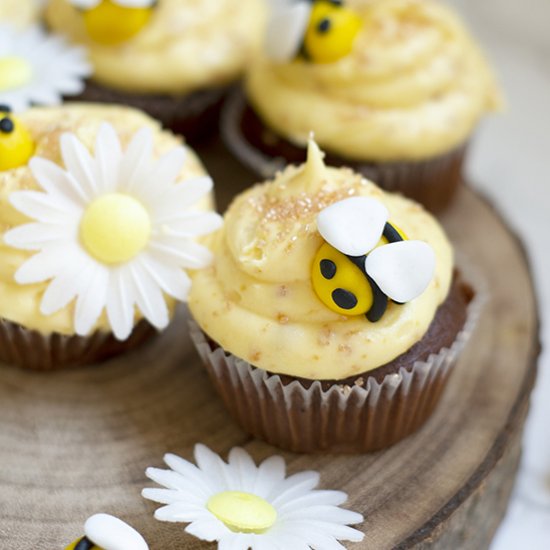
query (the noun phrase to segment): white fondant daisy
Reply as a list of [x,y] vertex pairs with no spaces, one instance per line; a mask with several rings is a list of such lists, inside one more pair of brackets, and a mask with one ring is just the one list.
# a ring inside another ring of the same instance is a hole
[[212,179],[205,177],[176,182],[184,162],[184,147],[175,148],[156,161],[151,158],[153,145],[152,130],[144,128],[137,132],[124,153],[114,128],[105,122],[98,131],[94,158],[73,133],[61,136],[61,151],[66,170],[48,160],[35,157],[29,163],[32,173],[44,191],[18,191],[8,197],[15,208],[36,222],[15,227],[4,235],[5,242],[12,247],[39,251],[19,267],[15,275],[17,283],[28,284],[50,281],[40,303],[41,314],[50,315],[67,306],[75,299],[74,324],[76,334],[88,335],[104,310],[115,335],[120,340],[128,337],[133,327],[136,307],[151,324],[161,330],[169,324],[169,313],[164,294],[185,301],[191,282],[184,269],[202,269],[212,260],[209,250],[195,242],[194,238],[217,230],[223,221],[215,212],[200,212],[192,207],[213,188]]
[[316,490],[320,477],[316,471],[304,471],[286,478],[286,466],[282,457],[272,456],[257,466],[245,450],[238,448],[231,449],[227,465],[219,456],[199,443],[195,448],[196,465],[172,454],[165,455],[164,459],[170,470],[148,468],[145,475],[167,489],[147,488],[141,492],[145,498],[167,505],[156,510],[155,517],[160,521],[189,523],[185,531],[205,541],[217,541],[219,550],[278,550],[282,549],[305,550],[331,550],[344,549],[339,540],[360,542],[364,535],[348,525],[362,523],[363,517],[358,513],[340,508],[347,498],[345,492],[329,490]]
[[8,105],[15,111],[21,111],[32,105],[53,105],[61,103],[62,96],[76,95],[84,89],[84,79],[91,74],[91,67],[87,61],[85,49],[69,46],[62,37],[46,33],[37,25],[24,30],[19,30],[6,25],[0,25],[0,104]]

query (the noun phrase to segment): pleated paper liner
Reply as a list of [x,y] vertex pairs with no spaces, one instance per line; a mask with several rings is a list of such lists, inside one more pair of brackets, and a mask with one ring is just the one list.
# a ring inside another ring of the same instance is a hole
[[218,121],[222,104],[230,86],[199,90],[182,96],[175,96],[167,94],[135,94],[111,89],[88,80],[85,90],[79,96],[67,99],[71,101],[79,101],[126,105],[143,111],[161,122],[164,127],[184,136],[187,142],[194,144],[200,143],[213,135],[218,127]]
[[37,331],[27,329],[17,324],[4,320],[0,320],[0,362],[40,371],[48,371],[97,363],[135,348],[151,338],[157,331],[144,319],[137,324],[128,339],[124,341],[119,341],[109,332],[98,331],[89,336],[68,336],[57,333],[43,334]]
[[451,346],[431,355],[426,361],[417,361],[409,368],[400,368],[398,372],[386,375],[379,383],[373,376],[364,375],[365,382],[362,386],[333,384],[326,392],[319,381],[315,381],[307,389],[298,379],[284,384],[280,376],[262,370],[214,345],[214,347],[194,320],[190,321],[191,337],[205,365],[211,380],[230,413],[246,432],[282,449],[298,452],[332,451],[339,452],[369,452],[388,447],[416,431],[429,417],[439,401],[453,367],[475,328],[487,294],[484,283],[466,277],[466,281],[476,292],[467,307],[465,323]]
[[[451,203],[461,179],[462,168],[467,149],[467,143],[447,153],[424,160],[415,161],[381,162],[360,161],[344,158],[326,151],[326,164],[334,166],[346,166],[360,173],[387,191],[401,193],[419,202],[432,212],[441,211]],[[221,135],[228,149],[246,166],[263,179],[269,179],[288,164],[300,164],[306,161],[306,149],[293,144],[267,128],[246,102],[242,91],[234,91],[228,99],[222,111],[221,124]]]

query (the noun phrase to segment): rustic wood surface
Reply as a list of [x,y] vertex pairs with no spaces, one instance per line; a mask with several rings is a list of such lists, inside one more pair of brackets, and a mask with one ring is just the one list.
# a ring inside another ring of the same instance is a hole
[[[258,461],[278,451],[246,436],[229,418],[212,389],[187,336],[183,313],[164,334],[134,353],[98,366],[49,374],[38,374],[0,365],[0,548],[8,550],[61,549],[81,534],[83,521],[91,514],[102,511],[114,514],[134,525],[147,539],[152,550],[207,550],[212,547],[185,534],[181,525],[157,523],[152,516],[156,505],[140,498],[141,488],[153,485],[143,476],[146,466],[161,466],[164,452],[173,452],[191,459],[193,445],[201,441],[224,456],[235,445],[245,446]],[[538,348],[536,302],[522,247],[492,209],[469,189],[463,187],[453,208],[442,219],[457,247],[479,268],[489,283],[490,295],[477,329],[454,372],[441,404],[423,430],[386,451],[363,456],[301,455],[284,454],[291,472],[312,468],[321,471],[322,487],[348,491],[350,508],[364,513],[364,542],[348,546],[357,549],[417,548],[475,550],[486,549],[506,507],[520,453],[520,436],[535,375]],[[215,165],[210,168],[217,178],[221,206],[246,182],[242,172]],[[207,150],[206,161],[213,155]]]

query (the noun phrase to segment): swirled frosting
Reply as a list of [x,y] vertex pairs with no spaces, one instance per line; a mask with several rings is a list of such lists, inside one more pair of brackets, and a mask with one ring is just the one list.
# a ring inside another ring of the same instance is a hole
[[159,0],[154,10],[151,20],[141,32],[125,43],[115,46],[107,46],[95,43],[88,36],[81,13],[66,0],[50,0],[46,10],[46,20],[50,27],[57,32],[68,35],[71,40],[87,47],[94,70],[94,80],[108,87],[135,93],[157,93],[184,94],[199,88],[221,86],[235,79],[244,69],[260,47],[265,17],[265,8],[261,0]]
[[[343,379],[381,366],[405,352],[425,334],[439,306],[447,296],[452,276],[453,258],[451,247],[438,222],[419,205],[401,196],[387,193],[351,170],[325,167],[320,150],[311,143],[307,163],[300,167],[289,167],[272,181],[253,187],[236,198],[226,213],[224,226],[210,241],[216,260],[211,268],[195,273],[189,299],[191,312],[202,329],[226,350],[267,371],[312,379]],[[363,317],[345,317],[331,311],[315,295],[310,278],[314,256],[323,242],[316,228],[317,213],[328,205],[350,196],[373,197],[383,202],[390,211],[390,220],[397,224],[410,239],[424,240],[432,246],[437,258],[435,275],[427,290],[418,298],[404,305],[391,304],[380,322],[370,323]]]
[[348,0],[363,19],[363,27],[355,42],[352,53],[333,64],[315,64],[300,60],[287,63],[274,63],[264,58],[257,62],[248,75],[247,92],[250,103],[268,126],[287,139],[299,145],[305,145],[310,131],[314,131],[320,145],[330,151],[354,160],[386,161],[417,160],[446,153],[465,142],[484,113],[499,107],[501,100],[493,76],[482,54],[456,15],[448,8],[432,0]]
[[[39,188],[29,168],[24,166],[19,168],[0,172],[0,318],[17,323],[29,329],[37,330],[44,334],[55,332],[63,334],[74,334],[73,320],[74,302],[53,315],[45,316],[40,313],[39,305],[48,283],[22,285],[15,283],[14,273],[33,253],[9,247],[4,242],[3,235],[11,228],[30,221],[9,203],[9,195],[15,191]],[[154,155],[158,157],[181,144],[181,140],[170,133],[162,130],[157,122],[137,110],[116,106],[100,106],[74,103],[69,106],[31,109],[19,116],[19,120],[27,127],[36,145],[35,155],[52,161],[62,166],[60,147],[60,136],[66,132],[72,132],[93,152],[96,136],[102,122],[108,122],[114,126],[120,138],[123,147],[127,146],[135,132],[144,127],[153,129],[155,146]],[[195,154],[188,148],[186,162],[180,176],[180,180],[204,174],[204,170]],[[96,328],[111,330],[104,314],[100,319]],[[200,208],[211,208],[211,201],[201,203]],[[167,302],[172,308],[173,304],[167,297]]]
[[0,24],[4,24],[6,23],[18,26],[25,26],[37,21],[39,14],[39,2],[35,0],[2,0],[0,3]]

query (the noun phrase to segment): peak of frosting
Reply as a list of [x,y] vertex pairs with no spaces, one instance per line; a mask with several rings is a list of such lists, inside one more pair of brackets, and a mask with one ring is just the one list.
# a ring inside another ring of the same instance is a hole
[[305,163],[299,167],[298,171],[290,177],[283,189],[278,190],[278,194],[284,196],[290,196],[299,194],[300,192],[312,194],[322,189],[326,182],[327,178],[327,168],[324,162],[325,153],[319,147],[315,141],[313,133],[310,133],[307,149],[307,159]]

